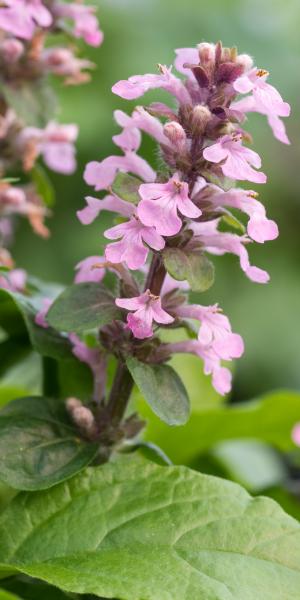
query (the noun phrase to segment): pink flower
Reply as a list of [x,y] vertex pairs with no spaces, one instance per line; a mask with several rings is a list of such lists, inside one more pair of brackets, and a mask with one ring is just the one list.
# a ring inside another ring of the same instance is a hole
[[234,81],[233,86],[236,91],[243,94],[252,91],[256,111],[265,114],[270,114],[271,116],[286,117],[290,115],[290,107],[288,103],[284,102],[280,94],[275,88],[266,82],[269,73],[265,70],[254,68]]
[[151,184],[142,184],[139,189],[139,193],[142,199],[138,206],[137,212],[140,219],[146,226],[154,226],[160,235],[169,236],[175,235],[179,232],[182,226],[182,219],[178,216],[178,212],[187,217],[192,218],[196,218],[200,216],[201,212],[190,199],[188,191],[188,184],[180,181],[176,173],[167,183],[161,184],[157,183]]
[[70,19],[74,21],[74,26],[73,35],[78,38],[83,38],[87,44],[96,47],[100,45],[103,41],[103,33],[99,28],[98,20],[94,13],[97,11],[93,6],[88,6],[76,2],[72,3],[61,2],[63,3],[56,2],[53,8],[55,16],[58,17]]
[[186,341],[165,345],[165,351],[169,352],[170,355],[176,353],[190,353],[195,355],[202,359],[204,363],[204,373],[207,375],[212,375],[212,383],[217,392],[222,395],[229,393],[231,389],[231,382],[232,378],[231,373],[228,368],[222,367],[220,358],[213,348],[212,346],[206,346],[195,340],[190,340]]
[[198,305],[184,305],[177,308],[176,314],[181,317],[200,320],[202,322],[199,330],[198,339],[201,344],[206,347],[212,347],[215,353],[221,358],[225,360],[230,360],[233,358],[238,358],[244,353],[244,346],[243,341],[240,335],[232,333],[231,326],[229,320],[220,310],[217,304],[209,307]]
[[53,299],[47,298],[43,298],[42,303],[42,307],[36,315],[35,318],[35,323],[41,327],[46,329],[50,327],[46,319],[46,316],[53,302]]
[[241,141],[243,137],[239,134],[235,133],[221,137],[218,142],[204,149],[203,154],[204,158],[210,162],[217,163],[225,161],[221,166],[224,175],[233,179],[246,180],[258,183],[265,183],[267,179],[266,175],[253,169],[252,166],[258,169],[261,167],[261,160],[258,154],[249,148],[243,147]]
[[149,289],[141,295],[137,297],[120,299],[122,298],[116,299],[116,305],[130,311],[134,311],[133,314],[129,314],[127,317],[127,323],[134,336],[139,339],[147,338],[153,336],[153,321],[160,324],[169,324],[173,322],[174,318],[170,316],[167,312],[162,309],[160,297],[152,295]]
[[138,98],[144,95],[148,90],[160,88],[164,89],[173,95],[181,104],[191,104],[191,99],[189,93],[181,80],[174,76],[166,66],[160,65],[159,64],[160,74],[149,74],[133,76],[126,80],[121,80],[112,87],[112,92],[125,99],[130,100]]
[[100,282],[103,278],[105,274],[105,268],[101,268],[100,264],[105,263],[105,259],[103,257],[95,256],[90,256],[85,259],[81,261],[77,264],[75,268],[76,270],[75,283],[88,282]]
[[282,142],[286,144],[290,144],[290,142],[286,132],[285,126],[282,120],[275,114],[267,113],[264,111],[258,110],[254,97],[252,95],[244,98],[232,104],[232,110],[238,111],[242,113],[253,112],[259,112],[266,115],[269,124],[273,132],[275,138]]
[[67,48],[48,48],[42,52],[41,61],[46,70],[56,75],[61,76],[66,78],[65,83],[68,84],[78,84],[83,83],[89,80],[90,75],[81,71],[84,69],[88,69],[93,68],[94,64],[89,60],[77,58],[71,50]]
[[296,423],[292,430],[292,436],[291,434],[292,439],[295,444],[296,445],[300,447],[300,422]]
[[41,0],[5,0],[5,7],[0,8],[0,28],[15,36],[28,40],[32,38],[36,26],[45,27],[49,27],[52,22],[52,16],[48,9],[42,4]]
[[87,164],[84,174],[84,178],[86,183],[94,187],[96,191],[109,188],[113,182],[118,172],[129,172],[133,173],[144,180],[150,182],[154,181],[156,177],[156,173],[145,160],[140,157],[134,152],[125,152],[125,156],[111,156],[100,162],[93,161]]
[[87,225],[92,223],[99,215],[103,210],[114,212],[126,217],[130,217],[133,213],[135,208],[133,204],[125,201],[114,195],[109,195],[104,198],[100,200],[96,198],[88,196],[85,199],[87,203],[87,206],[76,213],[78,218],[82,224]]
[[210,197],[210,200],[216,208],[223,206],[228,206],[239,209],[246,213],[250,217],[247,228],[248,234],[250,238],[259,243],[263,243],[269,240],[275,240],[278,236],[278,229],[277,225],[273,220],[267,219],[265,207],[257,199],[258,194],[253,191],[233,188],[227,192],[220,191]]
[[105,231],[104,236],[109,239],[120,239],[120,241],[110,244],[106,247],[105,254],[107,260],[113,263],[118,263],[125,262],[129,269],[135,270],[140,268],[145,264],[149,251],[149,247],[155,250],[162,250],[165,245],[165,241],[156,231],[154,227],[147,227],[140,222],[136,217],[132,217],[130,221],[115,226]]
[[61,125],[51,121],[44,130],[33,127],[27,127],[21,132],[18,142],[27,170],[31,169],[35,160],[39,154],[41,154],[47,166],[51,169],[60,173],[69,174],[73,173],[76,167],[74,141],[75,143],[78,133],[78,128],[76,124]]
[[158,143],[168,145],[169,141],[164,134],[164,129],[162,123],[141,106],[136,107],[131,116],[128,115],[119,109],[114,112],[114,117],[119,126],[124,127],[124,132],[121,134],[113,137],[114,142],[121,147],[124,148],[124,135],[137,135],[135,130],[141,130],[153,137]]
[[240,260],[240,266],[250,280],[259,283],[267,283],[270,278],[267,272],[257,267],[250,265],[249,258],[245,245],[251,241],[245,236],[239,236],[235,234],[221,232],[217,230],[218,220],[214,221],[203,223],[193,223],[191,226],[195,234],[195,239],[199,241],[207,252],[213,254],[222,255],[228,252],[237,255]]

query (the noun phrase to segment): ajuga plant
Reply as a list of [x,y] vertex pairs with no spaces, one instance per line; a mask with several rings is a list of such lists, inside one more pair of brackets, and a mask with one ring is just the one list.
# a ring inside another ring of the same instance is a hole
[[[126,600],[297,600],[300,587],[300,525],[270,499],[252,497],[239,485],[172,464],[159,448],[142,440],[145,424],[132,398],[134,384],[158,419],[183,431],[190,412],[188,393],[169,360],[178,352],[196,355],[220,396],[231,390],[231,372],[226,363],[243,355],[243,342],[217,303],[209,307],[190,300],[189,292],[204,293],[214,282],[212,255],[235,254],[245,275],[255,283],[267,283],[269,274],[250,263],[248,249],[253,242],[263,243],[278,237],[277,224],[268,218],[256,191],[239,185],[266,184],[259,155],[250,148],[251,135],[244,129],[249,111],[265,114],[277,139],[289,143],[281,117],[289,116],[289,106],[267,81],[268,71],[255,67],[249,55],[239,55],[236,49],[203,43],[196,48],[178,49],[175,64],[179,76],[159,64],[158,73],[132,77],[113,86],[113,92],[125,99],[138,99],[151,89],[161,88],[171,95],[170,105],[158,102],[136,107],[131,115],[117,109],[115,119],[122,131],[112,138],[121,152],[86,167],[84,178],[101,196],[89,196],[77,216],[84,226],[101,217],[102,210],[115,213],[116,223],[103,234],[108,241],[103,257],[95,254],[77,264],[74,284],[57,295],[49,284],[44,292],[26,289],[24,294],[9,292],[14,308],[6,301],[7,320],[13,310],[23,317],[32,347],[42,355],[43,390],[40,396],[18,398],[6,404],[0,414],[0,479],[10,487],[0,517],[0,571],[4,596],[37,586],[49,598],[88,596]],[[242,409],[223,408],[221,412],[199,412],[193,444],[209,447],[210,439],[243,435],[267,440],[280,448],[292,447],[291,431],[300,404],[288,397],[271,402],[256,402]],[[157,147],[155,166],[137,154],[143,132],[152,137]],[[83,6],[64,4],[62,10]],[[23,490],[14,499],[12,489]],[[191,443],[187,434],[182,444]]]
[[49,169],[65,174],[72,174],[76,168],[75,149],[74,144],[78,134],[77,124],[62,125],[54,120],[57,112],[56,100],[49,77],[53,74],[62,78],[67,85],[83,83],[89,79],[88,69],[94,66],[91,62],[77,55],[75,40],[82,37],[87,44],[94,46],[101,44],[103,36],[99,28],[94,8],[80,3],[72,3],[36,0],[8,0],[0,3],[0,138],[1,142],[0,163],[0,264],[3,269],[8,269],[7,274],[0,277],[0,286],[12,290],[25,290],[27,276],[23,269],[13,269],[13,260],[7,248],[12,240],[16,214],[27,218],[37,234],[47,238],[50,233],[43,220],[49,215],[53,192],[46,173],[37,160],[41,157]]

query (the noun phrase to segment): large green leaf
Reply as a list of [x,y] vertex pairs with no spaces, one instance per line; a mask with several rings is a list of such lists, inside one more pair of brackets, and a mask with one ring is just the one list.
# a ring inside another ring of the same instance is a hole
[[121,318],[121,313],[116,307],[113,295],[103,286],[98,283],[91,282],[87,283],[76,284],[69,287],[60,295],[52,305],[47,315],[47,320],[51,326],[61,331],[80,333],[105,325],[115,319]]
[[185,387],[175,371],[168,365],[149,365],[141,362],[133,357],[129,357],[126,362],[130,372],[135,382],[146,401],[157,416],[163,421],[169,425],[181,425],[187,422],[190,412],[189,401]]
[[0,292],[0,324],[10,335],[22,335],[22,319],[27,329],[31,344],[40,354],[57,359],[69,358],[71,355],[71,345],[67,337],[62,335],[50,327],[46,329],[36,324],[35,319],[37,313],[41,306],[41,299],[40,295],[32,296],[28,296],[19,293],[1,289]]
[[212,285],[214,281],[214,267],[205,254],[198,252],[191,252],[177,248],[166,248],[163,253],[163,257],[165,268],[172,277],[180,281],[187,280],[190,286],[192,291],[199,292],[203,292],[209,289]]
[[15,400],[9,403],[0,413],[0,479],[9,485],[17,489],[32,490],[47,488],[72,476],[88,464],[95,456],[97,449],[97,445],[85,441],[78,436],[78,432],[73,425],[62,402],[53,399],[40,397],[29,397]]
[[126,600],[293,600],[299,599],[300,581],[300,524],[290,517],[272,500],[260,497],[252,498],[240,485],[194,472],[185,467],[162,467],[135,457],[127,457],[101,467],[89,469],[70,480],[50,490],[33,494],[23,493],[18,495],[0,516],[0,558],[2,569],[12,573],[19,571],[48,582],[68,591]]
[[287,451],[293,448],[291,433],[292,428],[299,419],[300,409],[300,393],[288,391],[279,391],[267,395],[258,400],[232,406],[220,406],[193,412],[188,422],[184,427],[176,428],[169,434],[168,427],[152,414],[143,403],[139,403],[139,408],[142,415],[146,419],[148,424],[145,436],[147,440],[152,441],[162,448],[172,461],[178,464],[189,464],[200,454],[210,449],[216,444],[223,440],[246,438],[262,440],[274,445],[281,450]]

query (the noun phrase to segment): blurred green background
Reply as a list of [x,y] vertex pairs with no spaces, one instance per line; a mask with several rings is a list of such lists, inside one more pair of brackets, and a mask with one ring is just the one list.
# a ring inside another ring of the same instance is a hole
[[[219,302],[230,318],[234,329],[243,335],[246,345],[245,355],[236,366],[233,399],[243,400],[268,390],[280,387],[300,389],[300,314],[300,200],[299,195],[300,173],[300,47],[299,34],[300,8],[299,0],[212,0],[102,0],[98,2],[100,22],[105,34],[105,43],[98,49],[83,48],[84,54],[97,64],[91,83],[84,86],[67,88],[57,85],[61,108],[60,121],[77,122],[80,127],[77,174],[69,177],[50,174],[57,191],[57,201],[50,225],[53,235],[48,242],[33,236],[26,222],[19,226],[14,254],[18,264],[43,279],[69,283],[72,279],[74,266],[79,260],[91,254],[101,253],[103,246],[102,231],[112,219],[107,215],[91,226],[84,227],[77,221],[75,211],[84,205],[84,196],[93,192],[84,183],[82,177],[84,166],[89,160],[100,160],[115,150],[110,138],[117,130],[112,117],[113,110],[119,107],[130,112],[131,104],[111,94],[112,83],[134,74],[154,72],[157,63],[172,64],[174,47],[194,46],[197,42],[222,40],[225,45],[237,45],[240,52],[254,55],[257,66],[271,71],[271,81],[292,105],[292,116],[286,123],[292,146],[285,146],[274,140],[265,119],[259,115],[250,117],[248,127],[254,136],[255,148],[263,157],[263,169],[269,176],[268,184],[260,189],[261,198],[268,208],[269,216],[277,220],[280,228],[280,239],[262,246],[257,244],[250,248],[252,262],[271,273],[271,281],[266,287],[247,281],[234,257],[216,258],[216,284],[200,298],[202,303]],[[155,150],[150,140],[144,140],[142,149],[149,161],[155,164]],[[145,103],[158,97],[158,93],[151,92],[146,97]]]

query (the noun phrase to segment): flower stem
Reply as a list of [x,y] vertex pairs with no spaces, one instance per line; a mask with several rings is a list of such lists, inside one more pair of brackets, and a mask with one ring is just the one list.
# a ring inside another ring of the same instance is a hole
[[[133,382],[132,377],[123,360],[120,360],[117,366],[108,402],[107,409],[108,416],[113,424],[119,424],[122,420],[127,408],[133,386]],[[166,273],[165,268],[159,255],[154,255],[151,262],[145,286],[145,290],[149,289],[155,295],[159,295],[161,290]]]

